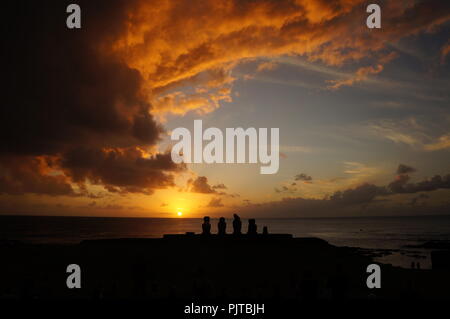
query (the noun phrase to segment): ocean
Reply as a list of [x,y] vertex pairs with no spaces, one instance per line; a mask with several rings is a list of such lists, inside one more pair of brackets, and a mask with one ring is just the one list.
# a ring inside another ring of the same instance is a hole
[[[426,217],[379,217],[337,218],[265,219],[257,219],[258,231],[262,231],[263,226],[267,226],[270,233],[287,233],[292,234],[296,237],[317,237],[337,246],[346,246],[375,249],[386,249],[393,250],[389,254],[375,258],[378,261],[404,267],[410,267],[412,262],[419,262],[422,269],[431,268],[430,250],[419,248],[408,248],[408,246],[421,244],[428,241],[441,240],[450,240],[450,216],[428,216]],[[202,220],[186,218],[110,218],[88,217],[55,217],[33,216],[0,216],[0,239],[18,240],[23,242],[36,243],[69,244],[78,243],[83,240],[92,239],[121,238],[159,238],[166,234],[182,234],[186,232],[200,233]],[[217,232],[217,219],[212,219],[212,233]],[[231,220],[227,220],[227,231],[231,230]],[[246,230],[246,222],[243,218],[243,230]]]

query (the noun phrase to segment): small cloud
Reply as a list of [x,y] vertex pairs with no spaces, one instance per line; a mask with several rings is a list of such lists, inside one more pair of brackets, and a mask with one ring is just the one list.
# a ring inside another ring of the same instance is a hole
[[213,189],[227,189],[227,187],[222,183],[212,186]]
[[197,193],[202,193],[207,194],[212,193],[216,193],[216,190],[211,187],[208,183],[208,181],[207,177],[203,176],[199,176],[194,180],[190,179],[188,180],[188,184],[190,192]]
[[348,162],[344,162],[345,167],[344,173],[352,175],[351,180],[353,183],[358,182],[356,181],[362,182],[368,178],[371,177],[375,176],[380,173],[379,172],[379,168],[373,167],[368,166],[362,163],[357,162],[347,161]]
[[297,174],[295,177],[295,181],[301,181],[308,182],[312,181],[312,177],[306,174],[302,173],[301,174]]
[[223,205],[222,200],[221,198],[212,198],[207,206],[208,207],[216,208],[220,207],[224,207],[224,203]]
[[333,80],[327,81],[332,84],[328,88],[332,90],[336,90],[344,86],[351,86],[356,83],[364,81],[368,79],[369,75],[373,74],[377,74],[383,71],[385,65],[398,56],[395,52],[392,52],[386,55],[385,55],[378,59],[376,65],[372,66],[368,66],[362,67],[357,70],[354,75],[349,78],[341,80]]
[[415,117],[410,117],[400,121],[394,121],[386,119],[374,123],[370,123],[368,126],[372,133],[376,136],[390,140],[396,143],[406,144],[417,150],[426,151],[437,151],[450,148],[450,133],[445,133],[440,136],[434,136],[427,131],[427,127],[430,126],[429,123],[425,123],[421,124]]
[[356,162],[344,162],[346,168],[344,171],[344,173],[349,174],[357,174],[361,173],[361,172],[365,166],[364,164]]
[[279,66],[277,64],[273,62],[267,61],[268,62],[264,62],[258,65],[257,70],[259,72],[266,71],[270,71],[275,69]]
[[207,177],[203,176],[199,176],[195,179],[189,179],[187,182],[187,189],[189,192],[207,194],[215,194],[221,196],[225,196],[236,197],[236,194],[232,195],[229,194],[223,191],[224,190],[228,188],[225,184],[221,183],[211,186],[208,182],[208,181]]
[[446,149],[450,148],[450,134],[445,134],[447,135],[440,136],[437,140],[437,141],[424,145],[424,150],[429,151],[434,151]]
[[276,193],[283,193],[292,194],[296,192],[297,190],[297,188],[296,187],[292,187],[284,186],[284,185],[279,188],[275,187],[274,189]]
[[399,122],[395,122],[391,120],[382,120],[376,123],[369,124],[369,128],[374,135],[387,139],[395,143],[399,143],[408,145],[417,149],[419,149],[423,142],[423,140],[427,137],[423,134],[419,134],[420,130],[417,126],[416,118],[409,118]]

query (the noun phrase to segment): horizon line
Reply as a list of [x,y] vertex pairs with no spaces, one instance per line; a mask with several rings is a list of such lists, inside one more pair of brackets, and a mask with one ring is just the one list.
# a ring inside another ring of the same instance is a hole
[[[262,220],[281,220],[304,219],[353,219],[376,218],[406,218],[429,217],[450,217],[450,213],[448,214],[418,215],[402,215],[380,216],[339,216],[327,217],[325,216],[309,217],[247,217],[249,218],[244,217],[241,219],[250,219],[252,218]],[[13,214],[4,214],[0,213],[0,218],[3,217],[51,217],[74,218],[86,218],[99,219],[103,218],[112,219],[173,219],[178,220],[183,219],[187,220],[192,219],[201,219],[204,217],[155,217],[149,216],[145,217],[139,216],[87,216],[65,215],[47,215]],[[218,219],[225,216],[221,216],[219,217],[211,217],[211,219]],[[227,219],[233,219],[231,217]]]

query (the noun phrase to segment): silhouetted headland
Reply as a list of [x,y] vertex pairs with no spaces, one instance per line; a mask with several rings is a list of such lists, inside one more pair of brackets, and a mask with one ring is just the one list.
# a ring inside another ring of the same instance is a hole
[[[99,298],[114,299],[118,298],[175,299],[188,300],[194,296],[201,299],[218,299],[293,300],[375,298],[393,299],[406,297],[449,298],[450,273],[446,257],[438,264],[440,269],[432,270],[419,269],[417,264],[412,270],[382,264],[383,288],[375,290],[367,288],[367,265],[374,263],[372,257],[366,255],[358,248],[334,246],[319,238],[295,238],[289,234],[274,234],[266,227],[262,227],[263,231],[258,233],[257,220],[249,221],[246,234],[242,232],[242,220],[235,214],[231,229],[227,229],[225,219],[219,219],[217,234],[211,231],[210,217],[205,217],[199,228],[202,233],[168,234],[160,238],[135,238],[87,240],[75,245],[36,245],[5,241],[0,243],[2,258],[0,265],[0,297],[27,298]],[[65,286],[67,265],[75,263],[81,266],[83,289],[69,289]]]

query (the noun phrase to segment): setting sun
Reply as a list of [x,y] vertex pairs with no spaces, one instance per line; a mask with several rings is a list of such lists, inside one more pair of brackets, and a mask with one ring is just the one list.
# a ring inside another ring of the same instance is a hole
[[177,214],[178,216],[182,216],[184,214],[180,211],[178,211]]

